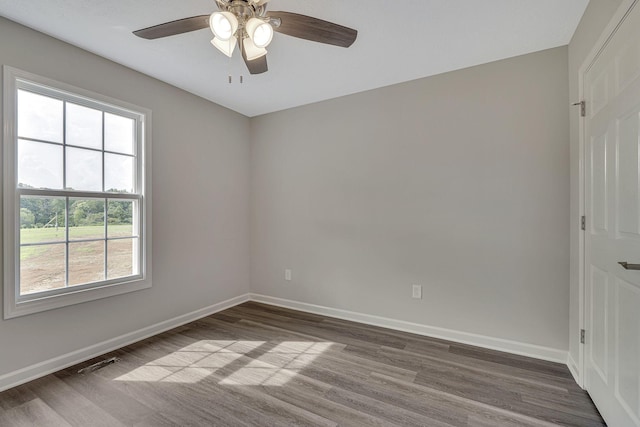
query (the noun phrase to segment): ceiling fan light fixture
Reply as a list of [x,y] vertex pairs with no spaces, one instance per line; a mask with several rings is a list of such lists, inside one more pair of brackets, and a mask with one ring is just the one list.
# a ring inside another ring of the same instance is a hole
[[290,12],[267,12],[267,0],[214,0],[220,10],[209,14],[199,15],[171,21],[134,31],[134,35],[147,40],[153,40],[208,28],[213,34],[212,46],[231,58],[237,44],[250,74],[260,74],[268,71],[266,47],[270,45],[275,31],[285,35],[315,42],[347,48],[355,42],[358,32],[350,28],[309,16]]
[[255,46],[259,48],[264,48],[268,46],[272,40],[274,31],[272,26],[269,23],[257,18],[252,18],[247,21],[246,25],[246,29],[247,33]]
[[245,38],[243,41],[243,47],[246,58],[247,61],[251,61],[259,58],[267,54],[267,50],[263,47],[257,47],[251,39],[252,38]]
[[238,28],[238,21],[235,15],[230,12],[214,12],[210,17],[209,22],[211,30],[217,39],[224,41],[232,39]]
[[237,39],[234,37],[232,37],[228,40],[221,40],[216,37],[213,38],[210,43],[227,56],[232,57],[233,52],[237,44]]

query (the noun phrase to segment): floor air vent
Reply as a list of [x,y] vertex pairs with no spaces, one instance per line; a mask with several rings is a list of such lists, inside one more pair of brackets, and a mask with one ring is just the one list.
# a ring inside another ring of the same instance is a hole
[[84,368],[79,370],[77,373],[80,374],[87,374],[103,368],[111,364],[113,364],[119,361],[120,359],[116,357],[111,357],[113,358],[106,359]]

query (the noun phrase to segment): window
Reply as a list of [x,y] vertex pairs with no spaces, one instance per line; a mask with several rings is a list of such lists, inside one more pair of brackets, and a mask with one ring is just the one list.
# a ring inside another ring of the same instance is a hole
[[3,211],[5,318],[9,318],[142,289],[150,287],[150,207],[150,111],[5,66],[4,71],[4,207]]

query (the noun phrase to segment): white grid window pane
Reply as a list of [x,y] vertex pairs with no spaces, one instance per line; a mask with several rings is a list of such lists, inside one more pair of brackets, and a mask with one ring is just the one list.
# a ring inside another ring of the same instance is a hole
[[18,137],[35,139],[53,142],[62,143],[63,139],[63,102],[60,100],[26,91],[22,90],[18,90]]
[[66,201],[65,197],[40,197],[20,196],[20,244],[34,244],[56,242],[64,242],[66,239],[65,219]]
[[107,231],[107,237],[111,238],[118,237],[130,237],[134,235],[133,223],[135,208],[136,201],[124,200],[118,200],[110,199],[108,202],[108,207],[107,214],[108,218]]
[[66,147],[66,189],[89,191],[102,191],[102,152],[78,148]]
[[128,239],[108,240],[107,243],[108,264],[107,269],[107,278],[112,279],[121,277],[125,277],[138,274],[138,265],[137,261],[138,251],[138,238]]
[[119,155],[117,154],[105,153],[105,191],[115,192],[134,193],[134,158],[130,156]]
[[69,286],[73,286],[91,283],[105,280],[104,241],[100,240],[101,241],[69,243]]
[[91,148],[102,149],[102,112],[94,109],[71,103],[66,103],[66,144]]
[[65,244],[52,244],[48,245],[26,246],[20,246],[20,294],[22,295],[62,288],[65,288]]
[[105,234],[104,219],[104,212],[105,204],[104,199],[89,199],[69,198],[69,227],[68,231],[70,240],[103,239]]
[[26,188],[51,189],[62,189],[63,185],[63,150],[62,146],[25,140],[18,140],[18,186]]
[[108,113],[105,113],[105,150],[126,154],[134,154],[134,142],[135,138],[134,134],[135,130],[135,123],[133,119],[128,118]]

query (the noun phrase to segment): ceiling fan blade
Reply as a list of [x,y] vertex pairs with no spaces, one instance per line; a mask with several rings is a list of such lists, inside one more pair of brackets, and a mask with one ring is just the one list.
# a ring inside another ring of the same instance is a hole
[[250,74],[254,75],[255,74],[260,74],[264,73],[268,71],[267,59],[266,55],[265,55],[257,59],[250,61],[245,61],[246,66],[249,70]]
[[133,32],[133,34],[139,37],[147,39],[155,39],[184,33],[202,29],[209,27],[209,19],[210,15],[201,15],[177,20],[165,23],[139,30]]
[[343,47],[348,47],[352,45],[357,37],[357,30],[326,21],[304,15],[289,12],[273,11],[268,13],[269,18],[281,19],[281,23],[279,27],[274,26],[274,31],[291,36],[317,42]]
[[261,74],[267,72],[268,68],[266,55],[260,57],[251,61],[247,60],[247,56],[244,47],[244,43],[241,42],[240,48],[242,52],[242,56],[249,71],[251,75],[257,74]]

